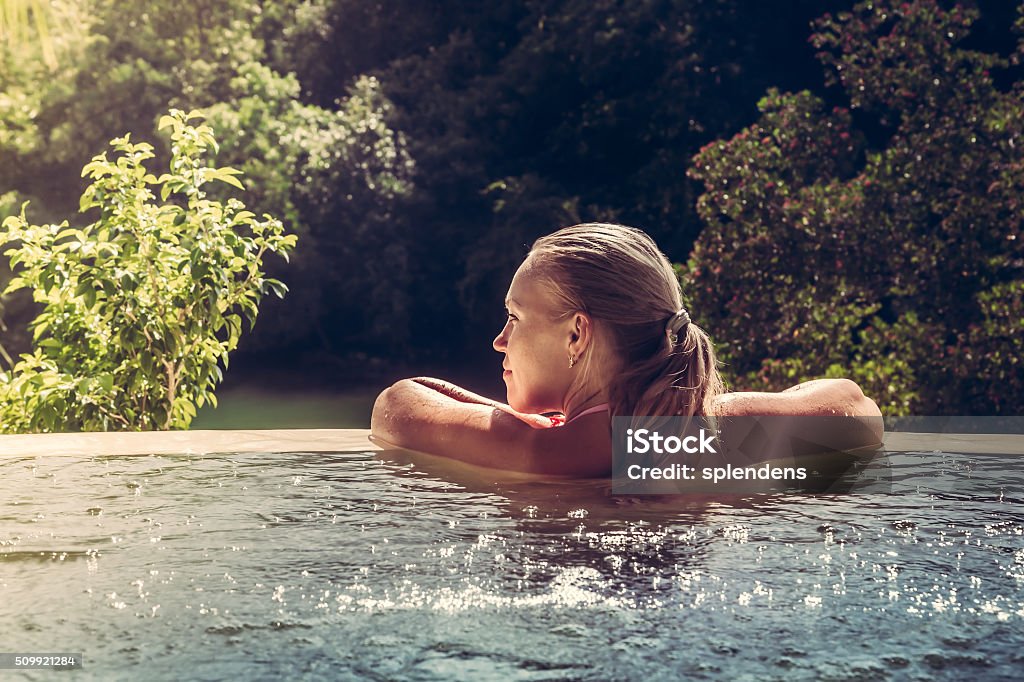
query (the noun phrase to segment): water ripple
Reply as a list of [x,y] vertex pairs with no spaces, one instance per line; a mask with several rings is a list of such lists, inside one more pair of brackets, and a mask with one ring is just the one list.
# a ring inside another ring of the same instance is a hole
[[[1000,480],[992,460],[941,453],[891,453],[895,494],[773,495],[730,499],[614,497],[606,482],[496,481],[450,477],[408,462],[391,462],[366,454],[227,455],[213,457],[37,458],[0,461],[0,621],[6,650],[39,650],[52,642],[77,642],[97,676],[116,675],[160,652],[201,677],[310,675],[418,679],[495,677],[514,679],[615,679],[658,676],[841,679],[1012,677],[1024,646],[1024,507],[1014,496],[1016,469]],[[858,642],[841,660],[833,654],[837,641]],[[1001,497],[989,493],[992,483],[1009,492]]]

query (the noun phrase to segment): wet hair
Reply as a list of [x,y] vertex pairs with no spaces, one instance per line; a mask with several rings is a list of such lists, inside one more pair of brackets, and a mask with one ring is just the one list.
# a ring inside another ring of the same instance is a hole
[[681,416],[713,415],[713,400],[725,390],[712,342],[704,330],[692,321],[680,329],[675,343],[666,326],[682,307],[682,290],[671,264],[649,236],[641,230],[615,224],[587,223],[565,228],[536,240],[526,260],[550,285],[558,303],[562,319],[581,310],[595,320],[595,342],[583,353],[579,383],[594,373],[596,358],[617,363],[618,371],[606,378],[612,415]]

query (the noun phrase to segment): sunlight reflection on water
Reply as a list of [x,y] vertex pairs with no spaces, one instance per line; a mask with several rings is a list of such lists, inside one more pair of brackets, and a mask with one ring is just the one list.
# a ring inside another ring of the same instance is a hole
[[[890,455],[900,495],[771,496],[727,501],[611,497],[607,482],[501,482],[445,477],[422,465],[371,453],[104,457],[41,457],[0,460],[0,634],[6,651],[64,650],[84,653],[88,677],[137,671],[155,679],[265,675],[423,679],[590,679],[708,677],[767,679],[1009,678],[1020,668],[1024,629],[1024,518],[1019,475],[1007,459],[929,452]],[[1018,495],[965,495],[949,484],[968,474],[1001,476]]]

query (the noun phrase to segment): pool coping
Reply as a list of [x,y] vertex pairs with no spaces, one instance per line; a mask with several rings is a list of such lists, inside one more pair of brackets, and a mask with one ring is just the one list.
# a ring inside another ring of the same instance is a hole
[[370,429],[279,429],[275,430],[216,430],[129,432],[109,433],[103,432],[19,435],[0,435],[0,456],[73,455],[102,455],[106,456],[152,454],[203,455],[220,453],[323,452],[358,452],[377,451],[382,449],[369,440]]
[[[383,449],[369,440],[370,429],[279,429],[275,430],[218,430],[10,435],[0,435],[0,456],[39,456],[43,455],[106,456],[153,454],[202,455],[223,453],[326,452],[374,452]],[[1024,437],[1012,434],[964,434],[886,433],[883,441],[887,450],[908,452],[919,451],[927,452],[938,451],[967,454],[991,454],[1024,455]]]

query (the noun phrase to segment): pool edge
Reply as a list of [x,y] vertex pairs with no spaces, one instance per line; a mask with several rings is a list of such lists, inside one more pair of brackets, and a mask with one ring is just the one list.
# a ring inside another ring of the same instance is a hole
[[278,429],[274,430],[213,430],[110,433],[105,432],[19,435],[0,435],[0,456],[73,455],[77,456],[102,455],[107,456],[153,454],[202,455],[232,452],[260,453],[283,452],[360,452],[377,451],[381,449],[369,440],[370,429]]

